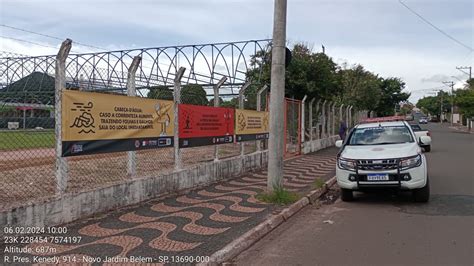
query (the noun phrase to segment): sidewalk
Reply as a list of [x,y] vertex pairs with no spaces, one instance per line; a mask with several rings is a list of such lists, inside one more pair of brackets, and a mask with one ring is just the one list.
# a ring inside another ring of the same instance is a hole
[[469,130],[467,126],[459,125],[455,125],[453,126],[449,126],[450,129],[452,129],[466,133],[467,133],[473,134],[474,132],[474,128],[473,130],[472,128],[470,133]]
[[[82,237],[78,243],[58,244],[46,243],[28,244],[32,251],[29,255],[17,254],[32,259],[33,255],[42,256],[68,256],[77,263],[90,262],[87,258],[92,259],[111,257],[134,257],[145,262],[158,263],[160,256],[209,256],[260,223],[273,212],[282,208],[271,204],[260,203],[254,196],[266,187],[266,171],[256,172],[240,178],[192,191],[184,195],[152,200],[133,206],[121,209],[66,225],[68,229],[67,234],[58,236]],[[284,185],[288,190],[304,193],[314,189],[314,180],[319,178],[325,181],[334,176],[337,148],[329,148],[318,152],[302,156],[286,161],[284,166],[285,170]],[[36,247],[46,247],[48,252],[36,252]],[[0,248],[2,252],[6,247],[1,244]]]

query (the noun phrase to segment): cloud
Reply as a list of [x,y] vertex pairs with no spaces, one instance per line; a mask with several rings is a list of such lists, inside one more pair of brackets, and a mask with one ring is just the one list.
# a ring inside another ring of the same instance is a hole
[[[13,1],[2,1],[0,12],[1,23],[64,38],[69,37],[76,41],[113,50],[171,45],[221,42],[272,37],[273,0],[200,0],[163,0],[159,1],[143,0],[100,1],[84,0],[43,0],[33,1],[21,0]],[[370,70],[387,77],[401,77],[407,84],[407,90],[427,89],[453,75],[459,76],[456,66],[473,64],[473,53],[467,54],[466,50],[427,25],[394,0],[324,0],[320,1],[294,0],[288,2],[287,29],[287,38],[293,42],[302,41],[312,44],[318,52],[324,43],[326,52],[338,62],[360,63]],[[473,43],[473,0],[454,0],[446,1],[419,0],[406,2],[414,9],[435,24],[465,43]],[[0,50],[32,55],[55,54],[61,41],[0,28],[1,35],[20,38],[56,48],[49,48],[0,38]],[[90,52],[95,50],[73,44],[73,49],[79,52]],[[420,94],[414,95],[409,100],[415,100]],[[219,71],[224,70],[219,62]]]
[[444,81],[447,81],[451,79],[452,78],[448,76],[443,74],[435,74],[437,75],[433,75],[427,78],[422,78],[421,81],[424,82],[440,83]]

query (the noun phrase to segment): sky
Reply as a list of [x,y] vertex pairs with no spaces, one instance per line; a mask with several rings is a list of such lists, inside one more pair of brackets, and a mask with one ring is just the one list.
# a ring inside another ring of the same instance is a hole
[[[420,97],[427,96],[440,89],[449,91],[442,81],[454,81],[459,88],[468,76],[457,70],[456,66],[472,66],[474,59],[474,0],[403,0],[404,3],[431,23],[456,40],[450,39],[412,13],[397,0],[288,0],[287,39],[290,44],[301,42],[309,44],[315,52],[321,51],[321,45],[325,46],[327,54],[338,63],[359,64],[383,77],[401,77],[406,83],[406,91],[413,92],[409,101],[416,102]],[[0,51],[29,55],[56,54],[61,41],[9,28],[15,27],[64,39],[68,37],[76,42],[112,50],[173,45],[194,44],[272,38],[273,0],[134,0],[68,0],[0,0]],[[90,47],[74,45],[74,52],[91,52],[98,51]]]

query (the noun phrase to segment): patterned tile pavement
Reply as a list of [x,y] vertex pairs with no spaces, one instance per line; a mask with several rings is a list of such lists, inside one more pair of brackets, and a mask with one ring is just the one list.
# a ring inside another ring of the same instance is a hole
[[[159,262],[160,256],[209,256],[252,228],[281,207],[260,202],[254,197],[266,187],[266,170],[245,175],[245,176],[192,191],[184,195],[152,200],[133,206],[102,214],[66,225],[68,232],[59,236],[82,237],[78,243],[33,243],[26,245],[31,250],[27,254],[16,253],[33,261],[33,257],[60,257],[64,263],[68,259],[79,264],[88,264],[100,257],[102,262],[93,264],[104,264],[105,257],[141,258],[153,263]],[[336,148],[330,148],[314,153],[285,161],[284,168],[285,172],[284,185],[288,190],[303,193],[314,189],[314,181],[318,178],[326,181],[334,175]],[[0,251],[4,251],[7,244],[0,244]],[[9,256],[15,255],[7,252]]]

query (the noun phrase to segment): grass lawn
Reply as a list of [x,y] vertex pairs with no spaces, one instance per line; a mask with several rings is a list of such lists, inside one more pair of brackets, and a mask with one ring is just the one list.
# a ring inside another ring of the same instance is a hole
[[0,151],[21,149],[28,148],[50,148],[54,147],[55,138],[54,134],[54,130],[48,130],[36,131],[30,130],[32,131],[0,131]]

